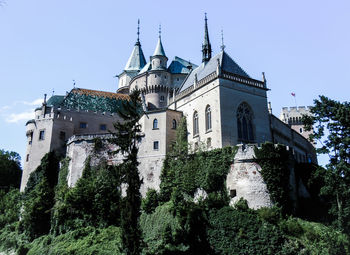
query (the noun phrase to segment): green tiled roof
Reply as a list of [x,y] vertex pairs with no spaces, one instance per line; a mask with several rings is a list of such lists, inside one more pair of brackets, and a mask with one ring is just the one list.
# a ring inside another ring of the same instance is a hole
[[64,99],[64,96],[58,95],[54,95],[56,96],[51,96],[47,102],[47,105],[56,107],[60,105]]
[[76,110],[85,110],[103,112],[108,112],[112,113],[116,112],[118,108],[122,107],[122,101],[130,99],[128,95],[116,93],[100,91],[86,89],[76,88],[71,90],[71,91],[64,99],[60,105],[62,108]]

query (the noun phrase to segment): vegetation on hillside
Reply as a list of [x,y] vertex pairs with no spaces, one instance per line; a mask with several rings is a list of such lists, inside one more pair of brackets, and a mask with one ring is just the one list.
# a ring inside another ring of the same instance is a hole
[[[0,251],[15,251],[19,254],[211,254],[345,254],[350,254],[350,244],[348,230],[349,195],[347,145],[346,137],[341,137],[344,141],[335,140],[338,144],[326,143],[332,159],[329,166],[324,169],[310,164],[295,164],[284,146],[267,143],[256,150],[256,160],[262,167],[261,173],[276,206],[257,210],[248,209],[247,201],[241,199],[233,207],[229,206],[229,199],[226,189],[225,180],[236,151],[234,147],[188,153],[189,149],[185,119],[178,125],[177,137],[171,151],[166,157],[161,176],[160,191],[150,190],[142,201],[139,192],[141,181],[138,176],[135,144],[140,138],[136,120],[139,115],[134,112],[126,115],[130,117],[134,114],[128,125],[119,127],[123,144],[119,145],[126,157],[123,163],[117,166],[110,166],[103,162],[97,166],[92,166],[88,160],[82,175],[74,187],[67,187],[67,179],[69,159],[62,159],[59,172],[58,164],[59,160],[53,152],[46,155],[39,166],[31,175],[25,192],[21,194],[15,189],[0,191]],[[337,107],[341,117],[329,117],[338,133],[349,131],[349,126],[345,126],[349,108],[321,99],[330,105],[327,109],[328,114]],[[295,177],[303,183],[310,194],[310,198],[290,198],[289,180],[291,165],[295,170]],[[123,183],[127,183],[130,188],[125,198],[121,196]],[[316,102],[313,119],[305,120],[311,123],[317,120],[318,106]],[[134,130],[129,137],[125,137],[127,130]],[[131,226],[129,233],[126,226]],[[320,130],[316,129],[315,137]],[[336,154],[342,151],[341,156]]]

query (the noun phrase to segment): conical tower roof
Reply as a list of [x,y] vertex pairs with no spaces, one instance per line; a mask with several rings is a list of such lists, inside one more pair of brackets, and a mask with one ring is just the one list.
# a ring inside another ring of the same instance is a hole
[[159,36],[156,48],[153,54],[153,56],[162,56],[166,57],[166,56],[161,40],[161,27],[159,27]]
[[134,48],[130,56],[124,69],[126,71],[139,71],[145,66],[146,62],[141,46],[141,44],[139,38],[139,19],[138,21],[138,25],[137,40],[135,44]]

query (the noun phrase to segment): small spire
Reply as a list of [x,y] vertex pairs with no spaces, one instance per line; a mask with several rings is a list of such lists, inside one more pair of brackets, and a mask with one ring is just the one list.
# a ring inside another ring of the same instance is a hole
[[138,19],[137,33],[137,43],[141,42],[139,41],[140,29],[140,19]]
[[212,54],[211,45],[209,39],[208,27],[207,22],[207,13],[205,13],[205,26],[204,41],[202,45],[202,62],[208,62],[211,58],[211,52]]
[[223,52],[226,46],[224,44],[224,38],[223,29],[221,29],[221,43],[222,43],[221,47],[220,47]]

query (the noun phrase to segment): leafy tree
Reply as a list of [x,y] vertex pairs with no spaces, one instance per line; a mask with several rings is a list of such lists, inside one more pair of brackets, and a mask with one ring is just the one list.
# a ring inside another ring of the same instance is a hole
[[321,147],[317,149],[317,153],[328,154],[330,160],[326,167],[327,171],[325,171],[324,176],[325,185],[321,189],[321,194],[329,197],[331,205],[330,214],[336,218],[335,222],[339,228],[345,230],[348,234],[350,231],[350,147],[350,106],[349,102],[341,102],[330,99],[321,95],[319,100],[314,100],[314,105],[311,109],[312,116],[304,116],[303,121],[307,130],[311,130],[314,126],[314,132],[309,138],[316,139],[321,142]]
[[123,200],[123,205],[121,215],[122,238],[124,247],[127,254],[140,254],[141,232],[138,220],[140,216],[141,199],[140,188],[142,181],[139,176],[137,156],[138,152],[138,145],[142,138],[141,129],[139,121],[143,113],[141,105],[140,93],[138,90],[134,90],[130,95],[130,99],[127,101],[123,101],[123,105],[118,111],[119,116],[124,120],[121,122],[114,123],[115,133],[113,133],[114,138],[110,141],[118,146],[116,153],[122,153],[124,157],[122,165],[122,181],[127,184],[126,196]]
[[0,189],[7,191],[12,187],[15,188],[19,188],[21,180],[22,172],[20,165],[20,158],[19,154],[15,152],[9,151],[0,150]]
[[21,229],[31,240],[49,232],[50,226],[51,210],[55,202],[54,199],[54,189],[57,183],[59,168],[59,157],[53,152],[49,152],[42,158],[41,163],[34,172],[31,173],[24,193],[24,209],[21,224]]

